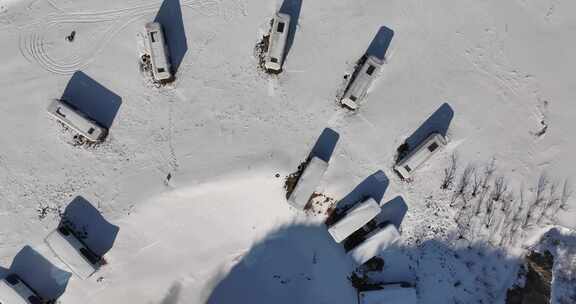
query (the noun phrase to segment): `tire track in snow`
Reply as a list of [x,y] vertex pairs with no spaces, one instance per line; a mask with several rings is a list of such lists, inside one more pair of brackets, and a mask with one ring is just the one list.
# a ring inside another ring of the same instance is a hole
[[[36,23],[23,31],[19,40],[19,48],[21,53],[29,62],[38,64],[44,69],[52,73],[64,75],[71,74],[86,67],[106,46],[111,39],[135,20],[160,9],[158,4],[148,4],[129,8],[96,12],[65,13],[50,16],[43,22]],[[96,26],[108,23],[104,31],[98,33],[99,38],[86,45],[75,54],[59,59],[54,58],[47,47],[50,45],[47,34],[55,32],[55,28],[63,24],[85,24],[90,22]],[[222,13],[222,3],[217,0],[182,0],[182,6],[189,8],[200,14],[210,17],[217,16]]]

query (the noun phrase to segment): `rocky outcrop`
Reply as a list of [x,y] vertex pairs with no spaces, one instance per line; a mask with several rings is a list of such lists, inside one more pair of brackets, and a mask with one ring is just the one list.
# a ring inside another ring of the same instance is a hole
[[506,302],[508,304],[549,304],[551,292],[552,270],[554,260],[553,255],[548,251],[543,252],[545,253],[531,252],[526,258],[523,276],[525,282],[523,287],[518,286],[518,285],[508,290]]

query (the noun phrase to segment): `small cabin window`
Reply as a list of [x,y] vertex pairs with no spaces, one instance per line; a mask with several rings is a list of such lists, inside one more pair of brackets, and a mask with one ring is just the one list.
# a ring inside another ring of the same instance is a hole
[[284,30],[285,24],[283,22],[279,22],[277,26],[277,32],[282,33]]
[[165,72],[165,69],[163,68],[159,68],[156,70],[160,73]]
[[428,145],[428,149],[430,152],[434,152],[438,147],[438,144],[436,142],[432,143],[429,147]]
[[91,127],[88,131],[88,134],[93,134],[95,130],[95,129]]
[[158,41],[157,40],[157,36],[158,32],[150,32],[151,41],[154,42]]
[[375,67],[371,65],[370,65],[366,72],[368,75],[372,75],[375,70]]
[[355,101],[357,100],[357,97],[352,95],[349,97],[350,100]]
[[410,172],[412,169],[408,166],[410,165],[405,165],[404,168],[407,172]]
[[278,59],[273,57],[272,58],[271,56],[270,61],[276,63],[278,62]]

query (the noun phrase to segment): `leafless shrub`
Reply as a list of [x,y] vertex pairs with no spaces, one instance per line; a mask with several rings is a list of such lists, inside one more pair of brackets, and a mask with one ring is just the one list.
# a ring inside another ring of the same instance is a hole
[[450,158],[450,162],[447,168],[444,169],[444,175],[442,180],[441,189],[445,190],[450,188],[453,184],[455,178],[455,174],[457,169],[457,157],[456,153],[452,153]]

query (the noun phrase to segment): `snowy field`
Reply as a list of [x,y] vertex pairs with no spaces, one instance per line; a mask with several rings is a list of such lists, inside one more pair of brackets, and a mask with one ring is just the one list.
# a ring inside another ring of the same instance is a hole
[[[0,0],[0,233],[0,277],[15,270],[41,293],[65,303],[357,303],[357,294],[347,278],[357,266],[331,238],[323,224],[324,214],[295,210],[286,200],[283,180],[322,145],[334,145],[327,170],[316,191],[329,201],[352,202],[367,195],[376,199],[392,222],[401,228],[401,241],[379,255],[385,259],[384,271],[373,276],[381,282],[407,281],[416,284],[419,303],[504,303],[507,288],[513,284],[525,244],[532,246],[548,230],[567,244],[551,250],[560,262],[553,271],[575,268],[576,194],[561,203],[564,182],[569,188],[576,179],[576,139],[574,132],[576,71],[576,2],[567,0],[442,0],[346,0],[342,1],[174,0],[73,1],[69,0]],[[90,241],[108,263],[87,280],[78,279],[43,241],[56,228],[64,211],[81,213]],[[174,83],[158,89],[146,82],[138,68],[138,33],[152,20],[165,21],[170,33],[172,63],[177,70]],[[269,75],[259,68],[255,47],[268,31],[272,15],[281,7],[289,10],[296,25],[281,75]],[[77,146],[72,133],[45,112],[51,98],[69,98],[110,131],[104,143]],[[446,135],[448,146],[415,172],[412,182],[403,182],[393,170],[399,145],[418,143],[433,130]],[[386,62],[355,113],[340,107],[338,101],[358,59],[367,52],[380,54]],[[458,182],[468,164],[480,175],[494,158],[495,170],[489,181],[492,200],[497,178],[507,181],[504,195],[473,213],[475,197],[467,189],[457,197]],[[522,200],[538,202],[538,180],[546,174],[542,203],[550,208],[521,224],[529,210],[520,208]],[[567,280],[555,281],[552,293],[570,302],[576,271],[566,271]],[[449,189],[441,189],[444,170],[450,166],[451,155],[457,155],[456,177]],[[335,132],[329,143],[323,142],[326,127]],[[472,227],[462,230],[462,218]]]

